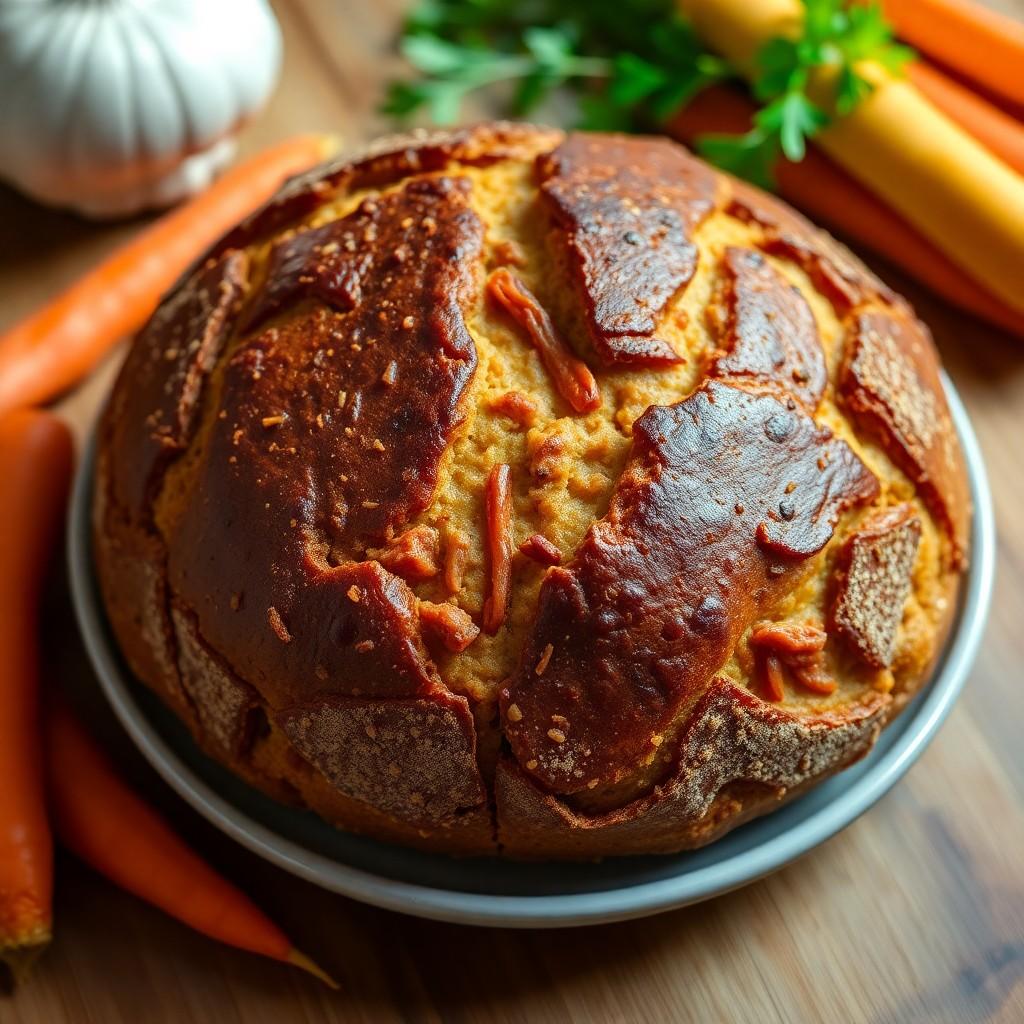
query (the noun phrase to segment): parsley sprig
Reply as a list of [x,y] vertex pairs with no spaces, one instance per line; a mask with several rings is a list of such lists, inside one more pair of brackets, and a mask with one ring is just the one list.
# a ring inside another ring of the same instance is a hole
[[435,123],[448,124],[458,120],[464,99],[482,87],[504,87],[507,111],[514,116],[527,116],[555,93],[567,89],[575,95],[581,128],[633,130],[654,125],[685,103],[698,89],[732,74],[726,62],[706,52],[669,0],[420,0],[404,26],[400,42],[401,52],[419,73],[417,78],[392,83],[382,108],[386,113],[403,118],[424,108]]
[[[465,99],[480,89],[505,90],[505,107],[513,116],[526,116],[551,97],[570,93],[577,103],[579,126],[592,129],[643,130],[667,119],[706,86],[734,75],[728,63],[704,48],[688,24],[677,14],[673,0],[425,0],[420,0],[403,28],[399,47],[419,76],[391,84],[382,110],[401,119],[424,109],[432,120],[445,125],[458,120]],[[877,3],[852,5],[845,0],[806,0],[803,33],[799,39],[773,38],[759,52],[753,94],[761,104],[750,131],[740,136],[708,135],[699,142],[703,155],[716,164],[760,184],[771,184],[771,169],[780,155],[795,162],[803,158],[808,140],[830,121],[830,113],[809,98],[807,90],[815,71],[826,66],[835,71],[834,111],[845,115],[870,93],[871,84],[859,71],[858,62],[870,58],[897,72],[912,53],[896,43]]]
[[911,50],[894,42],[891,29],[877,5],[844,4],[843,0],[804,0],[805,16],[802,36],[797,39],[773,38],[763,46],[758,56],[752,93],[763,104],[755,116],[752,128],[741,136],[717,135],[705,136],[698,145],[703,156],[724,169],[762,185],[771,185],[771,169],[781,154],[794,163],[804,159],[807,141],[831,120],[830,114],[806,94],[813,73],[826,67],[835,71],[834,111],[841,116],[849,113],[872,91],[872,85],[857,66],[864,60],[871,59],[898,74],[913,55]]

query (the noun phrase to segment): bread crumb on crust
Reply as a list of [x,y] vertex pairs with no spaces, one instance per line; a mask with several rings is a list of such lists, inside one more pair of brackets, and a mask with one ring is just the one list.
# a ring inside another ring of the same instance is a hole
[[[966,479],[929,335],[907,306],[842,247],[776,200],[716,172],[665,139],[565,134],[523,125],[498,124],[394,139],[296,179],[195,264],[136,339],[101,423],[95,508],[97,568],[109,617],[131,668],[186,721],[205,750],[276,798],[301,803],[344,828],[437,851],[578,858],[698,847],[854,761],[924,681],[952,618],[970,518]],[[498,303],[487,300],[487,279],[502,283]],[[783,643],[814,627],[813,645]]]

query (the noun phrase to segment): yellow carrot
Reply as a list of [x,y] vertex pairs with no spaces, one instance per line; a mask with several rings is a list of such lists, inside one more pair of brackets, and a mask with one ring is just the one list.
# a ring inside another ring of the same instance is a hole
[[[934,107],[908,81],[894,78],[876,63],[864,62],[858,69],[874,84],[874,91],[847,116],[837,118],[815,138],[823,149],[877,196],[894,208],[963,271],[1017,312],[1024,312],[1024,288],[1020,285],[1024,263],[1024,179]],[[798,33],[803,8],[797,0],[681,0],[680,5],[704,40],[750,75],[754,69],[757,51],[768,38]],[[811,80],[811,95],[826,105],[834,90],[834,73],[826,68]]]
[[[907,68],[908,77],[926,98],[1005,163],[1019,173],[1024,174],[1024,124],[970,89],[925,62],[915,62]],[[1024,63],[1020,77],[1024,78]]]
[[[820,224],[878,253],[924,284],[944,300],[1024,339],[1024,315],[1006,306],[965,274],[921,234],[813,145],[799,164],[780,159],[774,169],[779,194]],[[752,100],[738,90],[724,85],[706,88],[666,124],[667,133],[693,146],[702,135],[717,133],[742,134],[750,129],[756,108]]]

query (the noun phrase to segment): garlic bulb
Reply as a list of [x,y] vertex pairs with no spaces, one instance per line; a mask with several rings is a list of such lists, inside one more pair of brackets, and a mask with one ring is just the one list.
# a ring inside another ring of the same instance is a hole
[[0,0],[0,177],[43,203],[70,207],[89,216],[119,216],[170,204],[205,186],[233,154],[233,133],[269,96],[280,66],[281,32],[265,0]]

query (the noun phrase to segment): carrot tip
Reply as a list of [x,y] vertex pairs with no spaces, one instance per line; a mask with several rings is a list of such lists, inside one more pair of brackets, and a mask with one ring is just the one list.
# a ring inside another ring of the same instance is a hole
[[15,984],[20,984],[26,979],[36,961],[49,944],[51,936],[48,930],[27,941],[14,945],[10,945],[0,948],[0,960],[6,967]]
[[321,980],[333,990],[338,990],[341,986],[309,957],[293,947],[289,951],[287,955],[287,961]]

